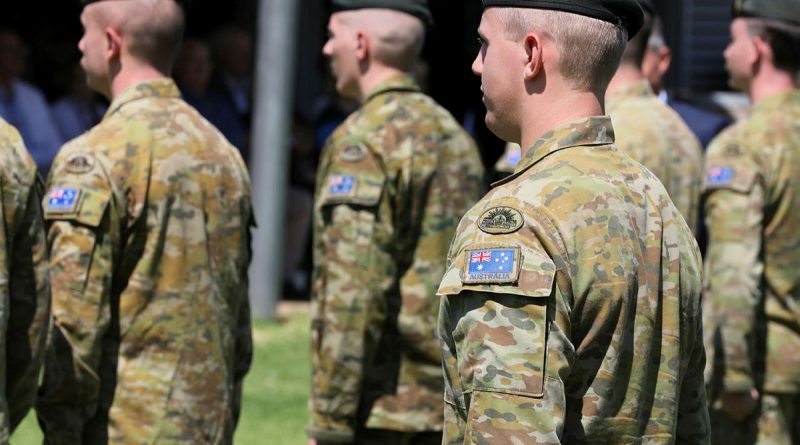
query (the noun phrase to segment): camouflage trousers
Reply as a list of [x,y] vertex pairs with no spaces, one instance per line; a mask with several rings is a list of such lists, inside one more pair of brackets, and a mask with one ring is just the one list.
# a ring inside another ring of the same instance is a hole
[[714,405],[710,410],[712,433],[711,445],[800,445],[800,394],[764,394],[761,400],[760,409],[748,419],[742,422],[735,422],[722,412]]

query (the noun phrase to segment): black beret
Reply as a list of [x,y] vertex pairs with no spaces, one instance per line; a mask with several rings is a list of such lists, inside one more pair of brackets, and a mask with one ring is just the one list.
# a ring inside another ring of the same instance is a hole
[[[185,13],[188,13],[191,7],[192,0],[174,0],[178,5],[182,7]],[[104,0],[79,0],[81,5],[85,6],[92,3],[96,3]]]
[[643,12],[637,0],[483,0],[483,9],[491,7],[504,7],[527,8],[554,10],[581,15],[624,26],[627,30],[629,38],[633,37],[643,25],[644,19]]
[[332,0],[333,12],[371,8],[390,9],[407,13],[418,18],[425,24],[430,26],[433,22],[427,0]]
[[748,17],[761,18],[788,22],[796,25],[800,25],[800,0],[735,0],[733,3],[733,17]]

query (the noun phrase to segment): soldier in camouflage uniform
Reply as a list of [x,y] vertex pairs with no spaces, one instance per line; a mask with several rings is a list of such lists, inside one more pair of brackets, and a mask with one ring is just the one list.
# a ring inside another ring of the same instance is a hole
[[603,96],[625,46],[625,33],[635,34],[643,15],[635,0],[569,0],[556,3],[548,0],[486,0],[479,30],[482,46],[472,68],[481,78],[488,127],[500,137],[528,147],[513,175],[502,181],[463,217],[448,256],[448,267],[438,292],[442,297],[439,323],[446,377],[445,444],[550,444],[707,443],[709,428],[703,378],[704,360],[701,317],[701,260],[691,232],[657,177],[614,145],[614,128],[602,108]]
[[46,239],[40,204],[43,189],[34,162],[24,147],[20,134],[11,126],[0,118],[0,225],[0,312],[0,377],[0,444],[8,444],[10,434],[23,419],[33,404],[45,349],[45,340],[49,320],[50,294],[48,280]]
[[240,404],[241,383],[251,361],[251,340],[247,286],[251,215],[248,171],[237,151],[219,132],[184,101],[168,73],[183,30],[184,13],[174,0],[130,0],[90,2],[80,15],[85,31],[79,46],[90,87],[106,95],[112,102],[100,125],[62,147],[51,170],[44,205],[51,250],[54,324],[37,411],[48,444],[231,444]]
[[731,29],[732,41],[724,53],[732,86],[746,91],[755,104],[749,116],[723,132],[710,144],[706,160],[705,215],[709,233],[709,244],[706,265],[707,329],[709,346],[708,376],[713,398],[712,411],[713,441],[717,443],[757,444],[800,444],[800,231],[800,93],[797,82],[800,66],[800,1],[745,0],[736,3]]
[[616,137],[616,145],[626,153],[652,171],[662,182],[676,206],[692,230],[697,234],[700,206],[699,200],[703,174],[703,153],[699,141],[679,115],[656,96],[641,69],[655,17],[655,10],[649,0],[640,1],[646,16],[643,27],[628,43],[618,70],[608,87],[606,98],[606,111],[613,121]]
[[441,359],[436,330],[438,307],[436,288],[443,274],[447,249],[460,218],[480,198],[483,169],[476,145],[450,114],[421,92],[408,73],[418,55],[424,35],[423,22],[430,19],[426,1],[379,0],[334,1],[335,11],[329,22],[329,39],[323,51],[330,59],[339,92],[363,103],[332,135],[325,146],[320,164],[314,214],[314,258],[312,328],[312,375],[308,434],[312,442],[399,445],[440,444],[443,412]]

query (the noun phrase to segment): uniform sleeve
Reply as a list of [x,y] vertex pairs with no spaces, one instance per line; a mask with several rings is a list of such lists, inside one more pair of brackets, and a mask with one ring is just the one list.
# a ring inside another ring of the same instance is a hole
[[556,323],[555,302],[561,298],[554,284],[555,266],[544,254],[524,249],[506,255],[524,263],[508,276],[495,272],[479,273],[509,249],[495,247],[474,246],[456,256],[446,274],[439,291],[442,296],[439,322],[445,380],[445,410],[444,445],[495,443],[559,443],[566,412],[566,399],[563,379],[568,374],[567,339]]
[[675,445],[708,444],[710,439],[710,422],[708,410],[704,372],[706,357],[705,347],[703,341],[703,327],[701,309],[698,305],[692,318],[696,327],[695,332],[688,343],[692,346],[687,371],[681,382]]
[[390,267],[389,254],[382,250],[380,242],[375,239],[380,204],[385,178],[373,160],[362,156],[356,160],[336,164],[321,176],[316,206],[316,231],[314,313],[312,321],[312,374],[309,436],[320,441],[341,442],[352,442],[355,428],[366,364],[370,363],[387,318],[387,304],[380,289]]
[[89,174],[81,176],[57,173],[51,177],[48,195],[44,202],[51,253],[52,317],[53,327],[46,357],[44,377],[37,406],[38,414],[48,445],[80,444],[84,424],[95,414],[98,404],[100,381],[98,370],[101,358],[102,344],[112,318],[111,294],[113,263],[113,239],[110,212],[111,190],[95,184],[103,182]]
[[12,431],[23,419],[34,402],[44,355],[47,330],[49,325],[50,293],[48,273],[46,237],[40,204],[42,195],[42,183],[36,177],[27,194],[27,201],[13,245],[10,279],[10,302],[8,334],[6,346],[6,362],[14,365],[7,367],[6,390],[9,407],[9,420]]
[[757,328],[758,312],[763,299],[759,283],[765,267],[760,256],[762,246],[764,188],[758,180],[754,168],[739,161],[711,156],[707,167],[705,214],[709,235],[706,265],[706,299],[716,324],[714,334],[716,351],[715,356],[722,358],[722,389],[732,392],[746,392],[755,386],[755,378],[753,366],[757,351],[756,340],[759,334]]

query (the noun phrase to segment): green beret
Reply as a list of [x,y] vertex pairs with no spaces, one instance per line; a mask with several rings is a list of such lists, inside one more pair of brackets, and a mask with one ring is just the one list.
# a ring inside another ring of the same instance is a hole
[[433,22],[427,0],[332,0],[333,12],[371,8],[390,9],[400,11],[414,16],[418,18],[425,24],[430,26]]
[[800,0],[735,0],[733,3],[733,17],[748,17],[761,18],[788,22],[796,25],[800,25]]
[[562,11],[590,17],[604,21],[624,26],[627,30],[629,38],[633,37],[643,25],[644,19],[643,12],[637,0],[483,0],[484,9],[491,7],[504,7],[529,8]]

